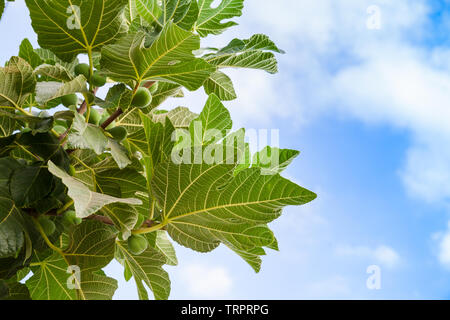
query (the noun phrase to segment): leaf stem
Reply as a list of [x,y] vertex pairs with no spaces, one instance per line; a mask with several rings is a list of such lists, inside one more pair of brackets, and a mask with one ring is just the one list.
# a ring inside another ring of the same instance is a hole
[[[94,66],[93,65],[92,48],[89,46],[87,49],[87,51],[89,59],[89,73],[90,79],[87,79],[91,82],[90,80],[92,79],[93,74],[93,70]],[[89,85],[90,91],[94,90],[93,89],[93,87],[91,83]]]
[[[85,95],[83,95],[85,99],[78,110],[79,115],[80,114],[84,114],[86,112],[88,105],[88,97]],[[95,88],[90,92],[95,95],[97,93],[98,89],[99,88]]]
[[148,228],[144,228],[132,231],[132,234],[137,235],[150,233],[159,230],[163,229],[169,222],[170,221],[166,221]]
[[61,215],[62,214],[70,208],[74,203],[74,201],[72,200],[70,201],[63,206],[62,208],[57,211],[57,215]]
[[91,108],[90,104],[87,104],[87,109],[85,118],[86,122],[87,123],[88,123],[90,118],[91,112]]

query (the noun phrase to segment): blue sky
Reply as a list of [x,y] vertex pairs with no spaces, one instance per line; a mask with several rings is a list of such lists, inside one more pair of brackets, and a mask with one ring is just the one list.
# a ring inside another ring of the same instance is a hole
[[[208,255],[199,254],[177,246],[179,267],[167,267],[172,279],[172,299],[324,299],[417,299],[450,298],[450,217],[449,213],[450,185],[450,64],[450,1],[415,0],[315,0],[290,0],[268,1],[246,0],[246,7],[238,26],[223,35],[206,41],[205,45],[223,46],[234,37],[248,37],[255,33],[267,33],[287,54],[279,56],[280,72],[274,76],[257,71],[231,70],[226,72],[233,78],[239,98],[227,104],[237,127],[279,129],[281,147],[301,150],[301,154],[284,175],[319,194],[318,199],[309,206],[287,208],[282,218],[271,225],[280,242],[280,252],[270,252],[264,259],[261,273],[256,274],[232,252],[222,247]],[[0,60],[4,61],[17,53],[21,40],[26,36],[36,45],[36,38],[29,24],[28,13],[21,0],[9,5],[0,25],[1,49]],[[185,99],[167,101],[166,108],[184,105],[200,111],[206,99],[204,92],[188,93]],[[381,269],[381,290],[368,290],[366,268],[377,264]],[[381,15],[381,30],[368,29],[366,23],[370,17],[366,10],[372,5],[377,6]],[[137,297],[132,283],[122,282],[115,299],[133,299]],[[121,267],[114,264],[106,268],[109,274],[121,278]]]

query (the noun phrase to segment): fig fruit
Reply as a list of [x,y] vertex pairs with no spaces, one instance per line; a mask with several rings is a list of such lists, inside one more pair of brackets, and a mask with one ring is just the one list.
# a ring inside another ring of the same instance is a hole
[[131,104],[133,107],[144,108],[148,106],[152,101],[152,96],[150,90],[144,87],[140,87],[136,92],[134,96]]
[[63,216],[63,221],[68,224],[73,225],[78,225],[82,223],[82,219],[78,217],[76,217],[76,215],[75,211],[71,210],[67,211],[66,211]]
[[61,99],[62,104],[66,107],[71,107],[69,106],[77,105],[78,103],[78,98],[76,94],[68,94],[70,95],[63,96]]
[[79,75],[83,75],[87,78],[85,79],[89,79],[90,75],[90,67],[88,64],[82,63],[83,64],[79,64],[75,67],[74,71],[77,76]]
[[41,226],[45,234],[48,236],[52,235],[56,230],[56,226],[55,223],[48,218],[46,217],[40,217],[39,219],[39,223]]
[[123,127],[122,127],[118,126],[120,127],[115,127],[107,130],[112,136],[114,139],[120,142],[124,140],[127,136],[128,134],[127,130]]
[[128,247],[131,253],[135,255],[139,255],[141,254],[146,250],[148,246],[148,242],[144,235],[133,235],[128,238]]
[[106,77],[102,76],[97,72],[94,72],[93,76],[91,77],[90,82],[93,86],[98,87],[103,87],[106,83]]
[[[99,125],[100,122],[102,117],[100,113],[95,108],[91,108],[90,114],[88,122],[95,125]],[[87,113],[84,115],[87,116]]]

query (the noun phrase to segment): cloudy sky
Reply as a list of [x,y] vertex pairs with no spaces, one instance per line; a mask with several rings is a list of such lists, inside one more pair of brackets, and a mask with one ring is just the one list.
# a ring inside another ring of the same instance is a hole
[[[318,200],[307,206],[288,208],[281,219],[271,225],[279,239],[281,252],[270,252],[264,259],[261,273],[257,274],[225,247],[205,256],[177,246],[180,266],[168,268],[173,285],[171,298],[176,299],[353,299],[413,299],[450,298],[450,23],[450,0],[282,0],[274,1],[246,0],[246,7],[238,26],[222,36],[206,40],[205,45],[224,46],[234,37],[246,38],[256,33],[266,33],[288,53],[279,56],[280,72],[274,76],[257,71],[231,70],[226,72],[233,78],[239,98],[227,104],[235,121],[236,128],[279,129],[281,147],[297,149],[303,152],[284,175],[319,194]],[[22,39],[28,37],[36,45],[36,38],[29,25],[28,11],[20,0],[9,6],[0,24],[1,49],[0,60],[4,61],[16,53]],[[183,105],[200,111],[206,99],[202,91],[166,103],[167,108]],[[369,276],[367,268],[374,265],[381,270],[381,289],[369,290],[366,283]],[[117,300],[137,298],[133,284],[122,281],[116,296]],[[122,269],[113,263],[106,272],[120,278]]]

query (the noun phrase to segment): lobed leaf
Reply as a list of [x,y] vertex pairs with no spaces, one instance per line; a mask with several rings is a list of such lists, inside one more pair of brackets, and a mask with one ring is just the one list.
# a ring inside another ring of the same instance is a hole
[[78,54],[99,51],[103,46],[111,43],[122,36],[127,32],[127,25],[123,16],[123,11],[128,0],[93,0],[89,1],[77,0],[25,0],[29,9],[33,28],[38,36],[38,41],[42,48],[49,49],[57,56],[64,61],[69,62],[73,60]]
[[145,34],[141,32],[130,34],[120,40],[115,44],[103,47],[102,53],[101,66],[109,77],[117,81],[128,83],[132,82],[140,84],[143,80],[160,80],[175,83],[183,86],[190,90],[195,90],[202,86],[203,83],[216,68],[202,59],[195,57],[191,52],[200,48],[200,41],[199,37],[188,31],[187,32],[171,22],[164,26],[160,34],[153,42],[149,48],[144,47]]
[[248,68],[264,70],[272,74],[276,73],[278,70],[277,61],[273,52],[280,53],[285,53],[280,49],[265,35],[261,34],[257,34],[246,40],[234,39],[224,48],[212,54],[207,54],[204,58],[210,63],[220,68]]
[[220,4],[216,7],[212,7],[213,0],[198,0],[199,12],[198,20],[195,25],[195,29],[203,38],[210,34],[216,35],[220,34],[228,28],[237,25],[237,22],[231,21],[223,22],[223,20],[241,16],[244,5],[243,4],[244,0],[221,0]]
[[205,91],[207,95],[215,94],[220,100],[224,101],[228,101],[233,100],[237,98],[232,81],[227,75],[219,71],[217,71],[210,75],[209,79],[205,81],[204,86]]
[[150,247],[142,254],[138,256],[132,254],[129,250],[125,242],[117,242],[117,250],[116,257],[120,263],[128,268],[138,284],[139,283],[138,287],[142,297],[143,296],[141,291],[145,289],[141,286],[143,281],[152,291],[156,300],[163,300],[168,299],[170,292],[170,281],[167,272],[163,270],[161,266],[165,264],[166,258],[159,252],[155,249]]
[[0,67],[0,106],[4,107],[9,106],[14,107],[22,105],[27,98],[33,93],[36,85],[32,67],[23,59],[19,57],[12,57],[5,67]]

